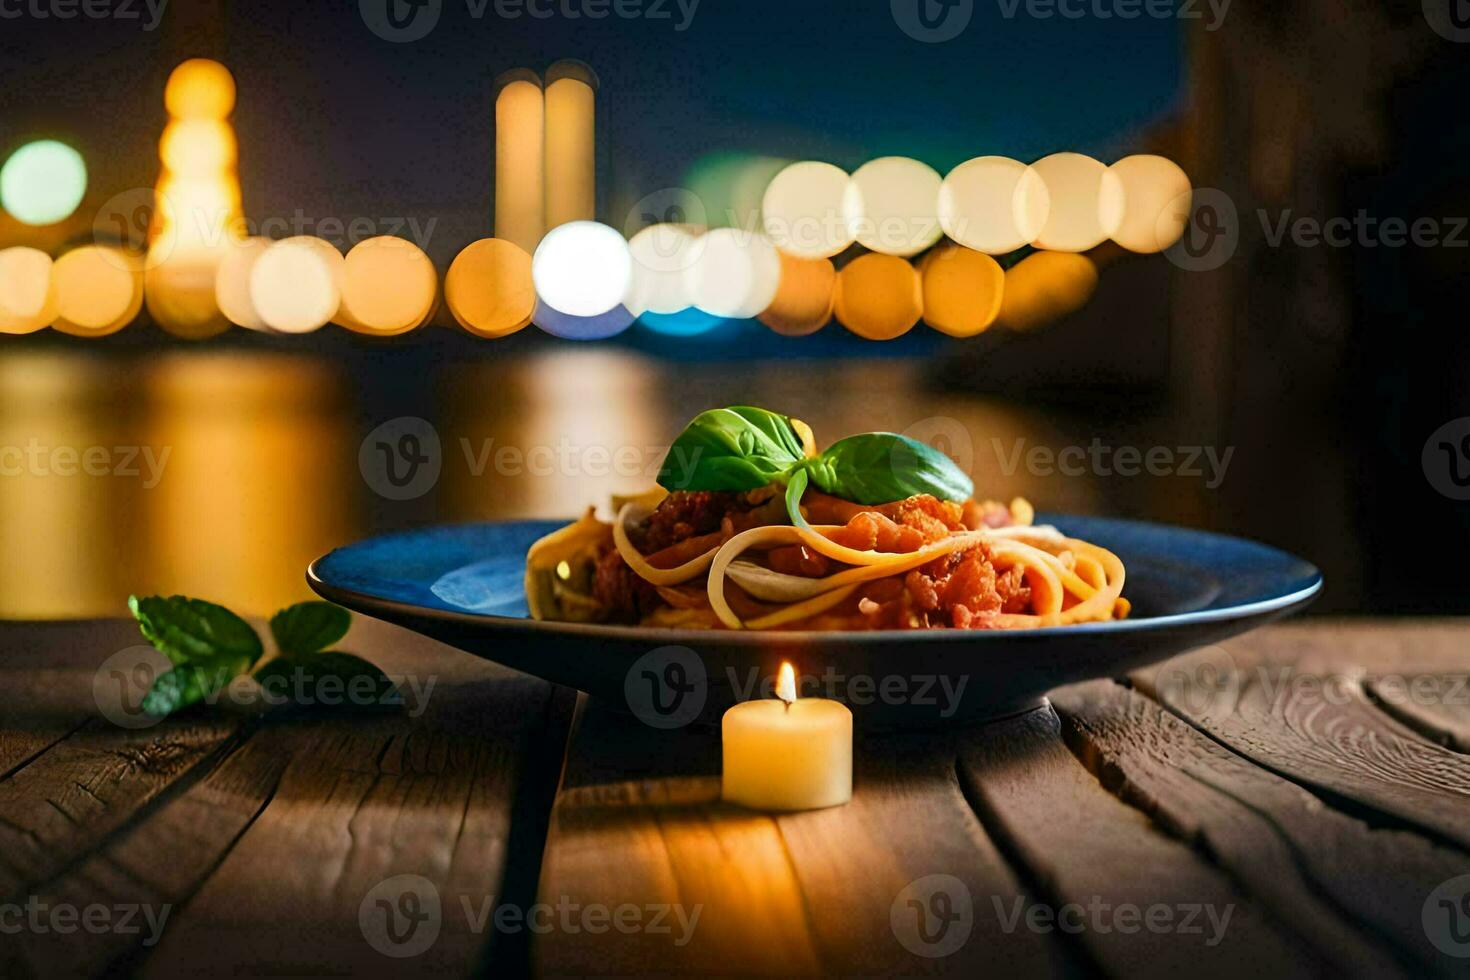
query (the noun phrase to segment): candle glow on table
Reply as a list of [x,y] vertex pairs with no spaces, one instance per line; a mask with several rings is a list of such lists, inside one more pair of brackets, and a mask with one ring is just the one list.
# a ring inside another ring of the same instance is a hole
[[774,699],[749,700],[735,705],[724,714],[722,722],[723,762],[722,796],[725,801],[755,809],[782,811],[818,809],[846,803],[852,798],[852,715],[847,707],[833,700],[797,697],[794,671],[790,663],[782,663]]

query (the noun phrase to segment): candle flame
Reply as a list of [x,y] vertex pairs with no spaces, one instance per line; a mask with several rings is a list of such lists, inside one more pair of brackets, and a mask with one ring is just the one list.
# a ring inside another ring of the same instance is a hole
[[794,670],[790,662],[783,662],[779,671],[776,687],[776,696],[781,700],[789,705],[797,699],[797,694]]

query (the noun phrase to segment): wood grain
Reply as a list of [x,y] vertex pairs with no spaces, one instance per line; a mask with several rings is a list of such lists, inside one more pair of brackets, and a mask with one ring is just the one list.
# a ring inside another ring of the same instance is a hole
[[[288,760],[268,801],[192,899],[143,966],[146,976],[213,976],[223,963],[249,974],[371,973],[392,968],[397,974],[464,974],[479,961],[494,925],[478,916],[495,902],[506,867],[510,818],[523,778],[554,778],[554,774],[523,774],[521,764],[531,738],[564,739],[556,718],[548,717],[549,685],[503,673],[494,679],[444,684],[433,696],[425,716],[311,720],[282,735]],[[406,950],[386,938],[400,924],[411,937],[408,923],[390,919],[413,895],[434,918],[438,936],[421,953],[399,960],[379,950]]]
[[1414,833],[1372,826],[1331,809],[1301,787],[1256,766],[1187,725],[1153,701],[1110,681],[1099,681],[1053,691],[1051,697],[1062,718],[1064,735],[1075,752],[1104,784],[1176,836],[1211,856],[1280,922],[1302,936],[1338,969],[1356,976],[1390,976],[1429,972],[1459,976],[1464,966],[1441,955],[1427,939],[1420,918],[1425,897],[1443,880],[1470,870],[1470,860],[1461,852],[1435,845]]
[[992,919],[976,915],[966,944],[940,959],[905,948],[899,934],[913,935],[901,917],[914,914],[902,901],[906,886],[936,874],[950,875],[970,896],[1022,897],[1021,889],[963,799],[953,771],[953,744],[940,740],[890,738],[860,745],[852,803],[828,810],[784,815],[757,814],[719,802],[718,737],[708,731],[658,732],[595,705],[585,710],[573,740],[553,820],[540,893],[542,903],[682,908],[685,922],[699,914],[686,943],[678,933],[592,934],[561,929],[536,937],[536,967],[541,975],[729,974],[780,976],[925,973],[967,975],[992,969],[1020,977],[1048,975],[1050,954],[1041,936],[1004,937]]
[[[1127,805],[1103,788],[1062,743],[1057,715],[1048,707],[973,731],[961,749],[961,774],[983,821],[1011,858],[1036,882],[1039,903],[1064,922],[1104,973],[1116,975],[1172,975],[1236,977],[1245,974],[1288,977],[1312,975],[1327,969],[1327,961],[1283,928],[1271,913],[1242,893],[1231,879],[1190,847],[1159,831],[1145,814]],[[1164,911],[1155,912],[1154,929],[1143,925],[1143,909],[1168,909],[1170,925],[1165,926]],[[1010,913],[997,905],[996,917]]]
[[1376,675],[1364,678],[1364,690],[1378,707],[1429,740],[1461,753],[1470,753],[1470,651],[1466,651],[1466,670],[1454,673]]
[[1430,742],[1371,703],[1361,684],[1368,674],[1400,669],[1406,673],[1445,667],[1466,658],[1464,629],[1407,625],[1397,632],[1373,627],[1306,628],[1298,625],[1267,630],[1184,656],[1136,675],[1140,688],[1190,722],[1256,762],[1293,779],[1346,798],[1419,828],[1470,851],[1470,824],[1464,819],[1470,802],[1470,758]]
[[0,974],[8,976],[103,976],[123,972],[146,956],[172,922],[177,927],[179,909],[204,881],[272,794],[290,753],[286,733],[268,730],[256,735],[209,773],[128,832],[120,834],[92,856],[36,891],[36,899],[44,906],[71,905],[80,908],[99,905],[108,909],[139,908],[122,929],[77,934],[23,932],[0,953]]
[[0,784],[0,895],[9,897],[27,893],[103,843],[113,833],[122,828],[176,780],[223,749],[238,729],[238,720],[212,718],[165,723],[140,731],[117,730],[95,720],[56,744]]

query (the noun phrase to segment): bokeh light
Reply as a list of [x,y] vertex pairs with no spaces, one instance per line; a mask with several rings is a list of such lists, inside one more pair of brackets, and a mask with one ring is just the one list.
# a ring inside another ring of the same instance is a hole
[[191,59],[180,64],[171,74],[165,89],[165,105],[170,116],[176,119],[225,119],[233,112],[236,96],[236,87],[233,77],[223,65],[207,59]]
[[1109,169],[1119,180],[1124,200],[1123,218],[1111,237],[1119,244],[1135,253],[1154,253],[1166,249],[1181,237],[1188,223],[1191,180],[1177,164],[1161,156],[1141,154],[1126,157],[1116,162]]
[[1077,253],[1057,252],[1039,252],[1024,259],[1006,271],[1003,296],[997,323],[1013,330],[1028,330],[1047,324],[1070,314],[1084,306],[1094,293],[1098,282],[1097,267],[1089,257]]
[[623,303],[631,288],[632,259],[628,244],[619,232],[608,226],[594,221],[573,221],[554,228],[547,234],[533,256],[532,273],[537,295],[540,300],[557,311],[576,317],[595,317],[613,310]]
[[973,337],[989,328],[999,314],[1005,287],[1005,272],[996,260],[983,252],[955,244],[941,245],[926,255],[921,268],[924,319],[933,328],[954,337]]
[[637,317],[646,313],[671,314],[692,306],[684,272],[694,264],[702,246],[700,232],[687,226],[669,223],[649,225],[635,234],[628,244],[632,259],[632,283],[625,305]]
[[168,172],[179,177],[188,178],[210,177],[221,172],[233,170],[238,163],[238,150],[236,137],[232,127],[222,120],[206,119],[178,119],[167,124],[160,142],[160,159]]
[[943,233],[938,220],[938,202],[942,179],[934,169],[914,159],[903,157],[884,157],[866,163],[853,174],[850,192],[845,195],[845,210],[851,236],[860,244],[874,252],[903,257],[915,255],[937,242]]
[[165,163],[157,185],[145,272],[145,300],[150,314],[160,327],[178,336],[196,340],[227,330],[230,322],[218,304],[218,266],[246,234],[238,180],[236,138],[226,120],[234,108],[236,92],[233,78],[222,65],[201,58],[182,63],[171,75],[165,91],[165,103],[171,119],[160,142],[160,159]]
[[269,238],[251,237],[232,244],[220,260],[216,274],[216,301],[220,310],[229,321],[239,326],[256,331],[264,331],[268,329],[256,309],[250,292],[252,271],[257,260],[273,243]]
[[1064,152],[1045,157],[1031,166],[1046,184],[1050,205],[1045,222],[1033,243],[1040,249],[1071,252],[1087,251],[1108,239],[1118,228],[1123,216],[1123,190],[1118,177],[1099,161],[1078,153]]
[[218,257],[216,253],[195,250],[175,253],[160,261],[156,261],[156,253],[150,249],[144,280],[146,308],[154,321],[164,330],[183,339],[197,340],[214,336],[229,329],[230,323],[221,312],[215,298]]
[[760,321],[776,333],[792,337],[809,335],[822,328],[832,318],[835,296],[837,274],[832,261],[826,258],[800,258],[782,251],[780,255],[780,282],[776,295],[768,308],[759,314]]
[[709,333],[724,324],[732,322],[724,318],[715,316],[697,308],[691,307],[675,312],[665,314],[646,312],[639,316],[638,322],[653,332],[667,336],[680,337],[692,337]]
[[87,187],[87,168],[80,153],[63,143],[53,140],[41,140],[24,145],[15,151],[0,170],[0,206],[23,224],[38,226],[55,224],[71,216],[80,205]]
[[59,331],[79,336],[96,337],[116,332],[131,323],[141,311],[143,300],[143,257],[116,247],[92,245],[73,249],[56,261],[52,274],[58,297],[57,317],[53,326]]
[[58,297],[53,275],[53,262],[46,253],[30,247],[14,247],[0,250],[0,333],[16,335],[32,333],[44,329],[56,319]]
[[917,324],[923,313],[921,282],[917,270],[904,258],[879,253],[861,255],[846,265],[838,275],[834,307],[838,320],[853,333],[870,340],[891,340],[903,335]]
[[704,224],[711,228],[726,227],[750,228],[759,226],[763,198],[772,180],[793,161],[783,158],[743,153],[721,152],[700,157],[689,169],[683,181],[689,193],[674,196],[687,199],[682,216],[663,214],[657,216],[658,220]]
[[847,172],[831,164],[813,161],[804,161],[790,165],[777,174],[767,188],[762,203],[762,220],[766,235],[783,253],[803,258],[820,259],[837,255],[853,243],[855,232],[846,218],[855,205],[849,198],[855,193],[852,179]]
[[357,332],[380,336],[398,335],[417,328],[432,311],[437,296],[438,280],[432,261],[417,245],[399,237],[381,236],[362,241],[348,252],[343,265],[341,303],[338,312],[339,322]]
[[536,307],[536,297],[532,275],[532,256],[513,242],[493,238],[476,241],[460,252],[447,271],[444,288],[446,304],[457,322],[466,330],[478,336],[492,339],[510,335],[529,325]]
[[1047,185],[1034,169],[1016,160],[998,156],[982,156],[967,161],[954,168],[944,179],[939,192],[938,215],[942,229],[949,238],[971,249],[993,255],[1010,253],[1032,242],[1045,225],[1050,207]]
[[606,339],[627,330],[635,320],[633,314],[621,305],[597,315],[584,317],[567,314],[538,300],[532,320],[544,332],[563,339],[585,341]]
[[589,65],[573,60],[555,62],[547,69],[544,103],[545,224],[552,228],[579,221],[591,221],[596,212],[595,129],[597,79]]
[[308,333],[319,329],[335,318],[340,304],[343,258],[332,245],[319,239],[300,236],[276,242],[255,260],[250,277],[250,294],[252,303],[265,325],[274,330],[295,334]]
[[733,319],[753,318],[766,309],[774,299],[780,284],[781,264],[777,249],[763,236],[733,228],[713,229],[700,239],[698,256],[685,273],[690,298],[695,306],[714,316]]
[[512,242],[530,254],[535,250],[546,230],[545,203],[545,100],[540,78],[528,70],[519,70],[502,77],[495,107],[496,156],[495,161],[495,237]]

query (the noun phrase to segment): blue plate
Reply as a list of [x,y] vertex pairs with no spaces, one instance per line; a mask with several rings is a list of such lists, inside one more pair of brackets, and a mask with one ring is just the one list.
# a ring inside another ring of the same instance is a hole
[[310,566],[307,580],[322,597],[356,611],[402,625],[492,661],[601,697],[665,729],[715,721],[729,705],[752,696],[769,696],[771,680],[783,660],[791,660],[801,676],[802,695],[831,697],[847,702],[863,723],[880,726],[925,727],[1004,716],[1032,707],[1053,687],[1090,678],[1112,676],[1248,630],[1303,607],[1322,589],[1323,577],[1313,565],[1271,547],[1232,537],[1161,525],[1105,518],[1040,515],[1037,522],[1055,524],[1064,532],[1116,552],[1128,569],[1124,594],[1133,604],[1133,617],[1120,621],[1018,631],[753,632],[669,630],[639,627],[538,622],[529,618],[523,587],[524,559],[530,543],[567,522],[531,521],[436,527],[375,538],[333,551]]

